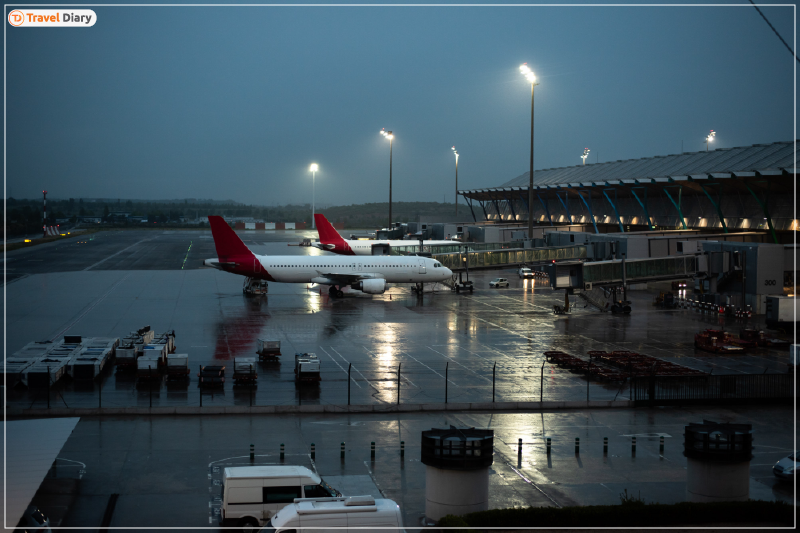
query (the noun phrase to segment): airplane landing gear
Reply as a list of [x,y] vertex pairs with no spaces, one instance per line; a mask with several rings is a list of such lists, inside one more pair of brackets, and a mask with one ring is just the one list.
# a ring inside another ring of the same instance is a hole
[[329,289],[329,296],[333,298],[342,298],[343,296],[343,291],[342,291],[336,288],[338,287],[332,285]]

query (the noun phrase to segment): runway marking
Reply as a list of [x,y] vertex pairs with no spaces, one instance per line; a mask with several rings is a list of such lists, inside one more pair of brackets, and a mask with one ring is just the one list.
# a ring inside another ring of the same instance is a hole
[[83,271],[87,271],[99,265],[121,253],[126,251],[144,242],[154,239],[156,237],[151,237],[142,240],[127,247],[105,258],[90,266],[83,269]]
[[[416,388],[419,388],[416,384],[401,373],[401,378],[403,379]],[[362,344],[362,346],[368,354],[374,357],[375,355],[368,349],[364,346]]]
[[428,346],[427,348],[445,357],[448,361],[453,362],[458,365],[472,373],[478,377],[487,381],[490,382],[492,381],[487,378],[477,373],[447,356],[439,351],[433,349],[432,347]]
[[[338,367],[346,374],[347,374],[347,370],[346,370],[321,346],[320,345],[320,349],[327,354]],[[349,378],[360,388],[361,388],[357,381],[355,381],[353,377]]]
[[[417,359],[406,352],[402,351],[404,352],[399,352],[400,354],[404,354],[411,358],[423,366],[427,368],[440,377],[444,378],[445,376],[437,372],[427,365],[423,363]],[[460,387],[451,380],[447,379],[447,381],[457,387]]]
[[106,298],[115,288],[130,276],[130,271],[107,290],[105,293],[83,311],[80,315],[67,325],[55,335],[49,339],[50,341],[54,341],[60,337],[66,331],[73,326],[85,316],[90,311]]
[[[380,392],[358,369],[354,367],[357,373],[373,388],[377,391]],[[332,347],[330,347],[330,349],[339,355],[346,363],[350,364],[350,362],[345,359],[341,354]]]

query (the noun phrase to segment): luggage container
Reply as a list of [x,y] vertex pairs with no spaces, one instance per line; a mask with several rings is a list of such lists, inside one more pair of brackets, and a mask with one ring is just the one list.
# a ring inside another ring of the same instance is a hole
[[158,356],[159,366],[163,366],[166,364],[167,348],[167,343],[158,343],[156,344],[150,344],[143,346],[141,358],[148,357],[152,356],[154,353]]
[[6,387],[13,387],[18,383],[22,382],[22,372],[34,363],[29,359],[10,357],[6,359],[5,363],[0,370],[4,376],[4,383]]
[[116,363],[118,367],[122,369],[133,368],[135,367],[136,361],[141,352],[137,349],[137,345],[132,342],[127,342],[123,341],[116,349]]
[[281,355],[281,341],[274,339],[258,339],[258,346],[257,353],[261,361],[272,361]]
[[250,357],[244,358],[234,358],[234,365],[233,379],[236,385],[255,385],[257,381],[256,362],[256,358]]
[[297,382],[317,382],[321,380],[320,371],[320,361],[314,353],[295,353],[295,366],[294,370]]
[[201,366],[198,374],[199,380],[199,385],[204,388],[209,387],[220,387],[224,386],[225,377],[224,376],[225,366],[221,365],[208,365],[206,366]]
[[166,374],[168,380],[175,380],[188,379],[190,372],[188,365],[189,358],[188,354],[168,354],[167,359]]
[[30,388],[50,388],[54,384],[58,382],[65,373],[68,360],[60,359],[49,359],[45,358],[44,360],[35,362],[23,370],[23,382]]
[[732,343],[724,331],[708,329],[701,333],[695,335],[695,341],[694,339],[695,348],[714,353],[737,354],[741,354],[745,353],[745,348]]
[[112,348],[106,347],[100,348],[83,348],[80,353],[72,357],[67,367],[67,374],[75,380],[89,380],[93,379],[99,375],[109,359],[111,355]]
[[155,335],[153,340],[148,344],[166,343],[167,347],[167,353],[175,353],[175,341],[174,343],[175,335],[174,330],[170,332],[159,333]]
[[159,371],[161,364],[161,359],[159,354],[151,354],[146,353],[136,361],[137,372],[137,377],[140,379],[160,379],[160,375]]

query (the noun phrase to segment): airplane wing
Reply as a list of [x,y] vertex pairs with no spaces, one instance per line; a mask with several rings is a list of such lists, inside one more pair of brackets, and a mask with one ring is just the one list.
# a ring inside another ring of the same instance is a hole
[[356,273],[352,274],[336,273],[327,273],[317,270],[318,277],[311,278],[311,283],[326,285],[350,285],[366,279],[384,279],[384,276],[380,274],[370,273]]

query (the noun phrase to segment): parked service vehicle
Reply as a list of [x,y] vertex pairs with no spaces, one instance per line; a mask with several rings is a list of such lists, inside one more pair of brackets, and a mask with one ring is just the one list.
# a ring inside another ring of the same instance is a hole
[[509,287],[509,283],[507,279],[505,278],[495,278],[497,279],[491,281],[490,284],[490,288],[492,288]]
[[519,277],[522,278],[531,278],[535,277],[533,272],[530,268],[526,267],[520,267],[518,271]]
[[777,462],[773,467],[773,474],[779,478],[792,480],[794,477],[794,472],[798,455],[797,450],[795,452]]
[[324,498],[296,499],[294,503],[283,508],[274,515],[262,532],[267,533],[285,533],[308,530],[299,528],[311,528],[316,533],[356,532],[360,533],[369,530],[366,528],[387,528],[404,533],[402,518],[398,504],[388,499],[375,499],[371,496],[355,496],[346,498]]
[[223,475],[222,504],[221,509],[223,525],[235,526],[255,529],[265,524],[279,509],[294,502],[296,498],[340,497],[342,495],[323,481],[320,476],[305,467],[290,465],[272,465],[265,466],[229,467],[224,469]]

